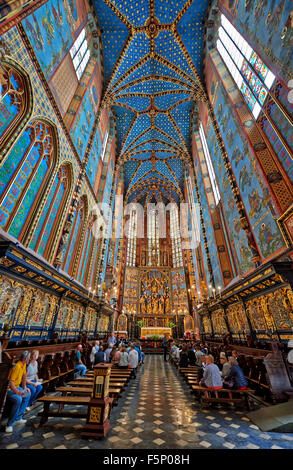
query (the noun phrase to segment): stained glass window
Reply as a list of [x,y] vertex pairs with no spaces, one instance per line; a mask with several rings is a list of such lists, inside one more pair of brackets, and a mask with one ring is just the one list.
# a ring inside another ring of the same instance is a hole
[[181,243],[181,239],[179,225],[178,211],[177,207],[172,207],[170,211],[170,234],[172,246],[172,253],[173,267],[179,267],[183,266],[182,252]]
[[158,214],[158,210],[154,209],[150,209],[147,214],[148,216],[147,218],[148,222],[147,226],[148,246],[148,262],[149,266],[159,266],[159,237]]
[[13,130],[14,126],[19,122],[25,108],[25,104],[27,99],[24,82],[20,74],[14,69],[7,64],[1,62],[0,67],[0,148],[6,138],[8,133]]
[[40,192],[45,187],[50,168],[53,162],[53,153],[54,149],[52,131],[51,127],[40,121],[35,121],[28,126],[16,143],[8,155],[0,170],[0,226],[16,238],[20,238],[25,225],[29,223],[30,215],[35,208],[38,201]]
[[205,135],[202,123],[200,123],[199,130],[200,137],[207,166],[210,180],[216,205],[219,203],[220,199],[220,195],[216,178],[215,174],[214,169],[210,155],[209,149],[207,144]]
[[136,210],[132,210],[130,216],[130,218],[128,224],[128,237],[127,254],[126,265],[129,266],[135,266],[136,264],[136,248],[137,226],[137,214]]
[[237,85],[243,95],[246,102],[255,118],[257,118],[265,101],[269,90],[272,86],[275,79],[274,75],[263,62],[257,54],[223,14],[221,16],[221,25],[218,32],[217,48]]
[[38,252],[40,255],[45,256],[50,252],[50,243],[48,243],[50,235],[55,233],[60,221],[58,214],[62,214],[67,197],[69,188],[68,173],[68,167],[63,165],[59,170],[54,181],[39,219],[31,241],[28,247]]
[[70,48],[70,53],[76,73],[79,81],[81,77],[89,60],[90,56],[90,52],[88,48],[88,45],[85,32],[85,29],[83,29],[74,43],[71,49]]
[[74,262],[76,247],[79,244],[81,235],[84,218],[84,202],[81,198],[75,212],[71,231],[63,263],[63,270],[71,274],[73,262]]

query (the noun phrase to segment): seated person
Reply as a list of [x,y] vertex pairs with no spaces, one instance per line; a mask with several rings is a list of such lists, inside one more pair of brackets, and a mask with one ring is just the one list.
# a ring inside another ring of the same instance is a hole
[[243,390],[247,388],[248,383],[244,375],[242,370],[238,364],[237,360],[232,356],[230,357],[229,358],[229,363],[231,367],[230,371],[228,375],[225,379],[223,388],[230,388],[236,390]]
[[191,366],[195,366],[196,364],[196,358],[195,353],[193,347],[189,347],[188,354],[189,365]]
[[100,346],[99,351],[95,353],[95,357],[94,364],[105,363],[106,361],[106,355],[105,357],[104,347]]
[[29,410],[32,405],[35,401],[38,395],[39,395],[43,388],[38,377],[38,364],[37,360],[39,355],[39,351],[35,350],[34,349],[31,353],[29,363],[27,367],[27,375],[26,380],[27,388],[30,390],[31,394],[30,400],[28,404],[27,410]]
[[188,367],[188,354],[187,345],[183,345],[182,350],[180,354],[180,356],[179,367]]
[[81,356],[82,346],[80,343],[77,347],[76,360],[75,364],[75,368],[76,368],[80,376],[84,376],[86,372],[87,368],[86,367],[83,363],[81,359]]
[[202,365],[202,358],[204,355],[202,351],[201,351],[199,346],[197,346],[195,350],[196,362],[199,367],[203,366]]
[[16,364],[10,373],[9,380],[9,388],[7,394],[7,399],[12,402],[12,407],[8,421],[5,431],[7,433],[13,433],[13,424],[16,423],[21,424],[25,424],[26,420],[22,419],[23,414],[27,407],[30,400],[31,394],[30,390],[26,387],[26,367],[30,357],[29,351],[24,351],[21,356],[19,361]]
[[226,356],[221,353],[220,356],[220,363],[222,364],[222,368],[221,373],[222,378],[224,378],[229,374],[231,367],[228,361],[227,360]]
[[201,385],[210,389],[221,389],[222,387],[222,380],[220,371],[218,367],[214,362],[214,357],[211,355],[207,355],[206,358],[207,365],[206,365],[204,370],[203,377],[200,382],[200,386]]

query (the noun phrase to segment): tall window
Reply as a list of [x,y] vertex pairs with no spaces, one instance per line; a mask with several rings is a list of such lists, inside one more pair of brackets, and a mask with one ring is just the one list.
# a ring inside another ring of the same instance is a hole
[[103,141],[102,149],[101,154],[101,158],[102,162],[103,162],[106,150],[108,140],[109,136],[109,134],[108,130],[106,130],[105,135]]
[[9,65],[4,63],[0,65],[0,141],[1,147],[8,135],[15,127],[23,116],[25,109],[27,98],[25,83],[21,75],[13,68]]
[[170,234],[172,245],[172,253],[173,267],[179,267],[183,266],[182,252],[181,245],[181,239],[179,226],[178,211],[177,207],[175,207],[171,209],[170,214]]
[[58,231],[65,206],[70,190],[70,175],[68,166],[66,165],[60,167],[53,184],[35,229],[31,242],[29,243],[29,247],[47,259],[49,255],[56,235]]
[[53,131],[51,127],[42,121],[34,121],[27,127],[10,152],[0,170],[0,226],[16,238],[22,239],[25,228],[30,222],[30,218],[48,181],[49,174],[53,164],[54,147],[53,142]]
[[90,52],[88,48],[88,45],[85,33],[85,29],[83,29],[74,43],[70,50],[70,53],[76,73],[79,81],[81,77],[89,60],[90,56]]
[[158,218],[158,211],[154,209],[148,210],[148,226],[147,224],[148,230],[148,262],[149,266],[159,266],[159,241]]
[[256,120],[259,115],[268,93],[275,79],[274,75],[262,61],[260,58],[223,14],[221,16],[221,25],[218,32],[217,48],[250,109]]
[[200,123],[199,132],[205,157],[206,162],[213,192],[216,206],[220,200],[220,195],[216,179],[214,170],[206,140],[205,134],[203,128],[202,123]]
[[135,266],[136,264],[136,247],[137,225],[137,215],[136,210],[132,210],[129,221],[128,232],[128,239],[127,254],[127,258],[126,262],[127,266]]

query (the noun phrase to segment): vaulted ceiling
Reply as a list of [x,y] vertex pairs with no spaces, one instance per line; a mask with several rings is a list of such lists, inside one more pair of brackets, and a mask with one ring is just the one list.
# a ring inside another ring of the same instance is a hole
[[125,191],[129,201],[138,201],[142,203],[153,202],[179,201],[183,195],[183,187],[184,161],[189,162],[191,158],[191,120],[193,104],[201,96],[202,57],[204,34],[204,23],[209,0],[93,0],[102,38],[105,83],[103,97],[104,104],[112,107],[116,117],[117,131],[117,149],[119,162],[125,166]]

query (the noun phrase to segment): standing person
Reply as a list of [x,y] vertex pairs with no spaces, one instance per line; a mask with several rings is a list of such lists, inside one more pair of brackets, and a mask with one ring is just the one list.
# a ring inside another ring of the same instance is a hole
[[130,351],[128,355],[128,364],[130,369],[132,369],[133,375],[135,379],[136,377],[136,371],[138,364],[138,362],[139,358],[138,353],[133,344],[130,347]]
[[76,358],[75,367],[77,370],[80,376],[84,376],[86,372],[87,368],[86,367],[83,363],[81,357],[82,346],[80,343],[77,347]]
[[16,423],[21,424],[25,424],[26,420],[22,419],[24,411],[27,407],[30,400],[31,394],[30,390],[26,387],[26,367],[29,361],[30,355],[29,351],[24,351],[21,356],[19,361],[16,364],[10,373],[9,380],[9,388],[7,394],[7,399],[12,402],[12,407],[8,421],[5,431],[7,433],[13,433],[13,424]]
[[200,382],[200,385],[204,386],[211,389],[221,389],[222,387],[222,380],[220,371],[218,367],[214,362],[214,358],[212,355],[208,355],[207,354],[206,359],[207,364],[204,370],[203,377]]
[[108,363],[112,362],[111,361],[111,354],[113,347],[114,346],[111,346],[108,342],[108,346],[105,351],[106,361]]
[[235,365],[239,365],[238,360],[238,355],[236,350],[233,350],[232,352],[232,356],[236,361],[237,364]]
[[31,353],[29,363],[27,367],[27,373],[26,380],[27,388],[30,390],[31,394],[30,400],[28,404],[27,410],[29,410],[32,405],[35,401],[38,395],[39,395],[43,388],[38,377],[38,364],[37,360],[39,355],[39,351],[35,350],[34,349]]
[[168,345],[168,339],[166,334],[165,334],[163,339],[163,343],[164,357],[164,361],[167,362]]
[[108,345],[113,347],[116,342],[116,339],[114,335],[114,332],[112,332],[108,338]]
[[92,348],[90,356],[90,361],[92,365],[92,368],[95,363],[95,355],[99,350],[100,346],[99,345],[99,341],[95,341],[95,342]]
[[128,354],[125,347],[122,347],[122,349],[120,355],[119,364],[119,368],[123,368],[124,369],[128,368]]
[[204,355],[200,349],[200,348],[201,347],[197,346],[195,351],[196,361],[198,366],[201,367],[202,365],[202,358]]

